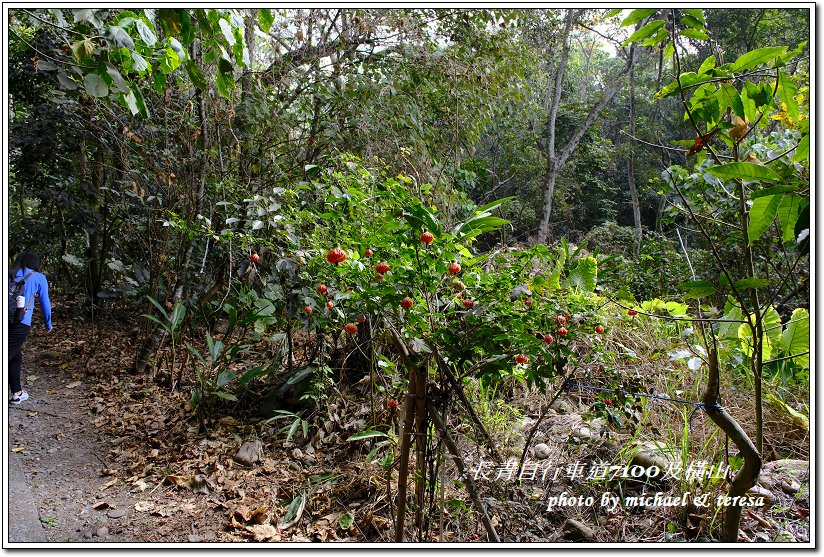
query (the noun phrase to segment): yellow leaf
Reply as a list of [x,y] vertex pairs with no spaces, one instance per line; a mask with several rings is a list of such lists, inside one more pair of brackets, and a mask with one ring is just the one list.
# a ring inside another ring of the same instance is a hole
[[24,447],[17,447],[12,449],[12,452],[18,453],[22,453],[26,450],[25,449]]
[[733,115],[732,123],[734,127],[730,129],[729,134],[730,137],[737,142],[739,142],[744,138],[748,131],[749,127],[747,121],[742,119],[736,115]]

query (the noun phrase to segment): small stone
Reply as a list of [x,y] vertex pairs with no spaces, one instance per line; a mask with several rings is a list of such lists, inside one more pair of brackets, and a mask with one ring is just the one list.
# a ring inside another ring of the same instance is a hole
[[539,443],[534,446],[533,450],[535,458],[539,460],[543,460],[548,459],[551,453],[550,448],[544,443]]
[[97,532],[96,530],[96,535],[99,537],[106,537],[109,533],[109,529],[105,526],[98,528]]
[[237,454],[235,455],[234,460],[243,465],[250,466],[254,464],[260,460],[262,449],[262,443],[258,440],[245,442],[240,448]]
[[780,487],[783,491],[789,495],[793,496],[797,494],[801,487],[799,483],[794,481],[789,482],[782,480],[780,483]]
[[207,531],[203,536],[204,540],[208,541],[215,540],[216,536],[215,532],[211,531]]
[[763,509],[766,510],[770,507],[775,503],[775,495],[770,491],[757,484],[756,484],[747,491],[747,496],[758,497],[763,497],[764,504]]
[[123,517],[126,515],[126,511],[122,509],[116,509],[107,513],[107,517],[114,519]]
[[568,519],[564,524],[563,529],[567,538],[576,541],[593,541],[595,537],[595,534],[592,528],[582,522],[572,519]]
[[197,543],[203,541],[203,537],[197,534],[189,534],[187,540],[192,543]]
[[87,539],[91,539],[94,535],[94,534],[93,530],[89,529],[88,529],[83,532],[83,537]]

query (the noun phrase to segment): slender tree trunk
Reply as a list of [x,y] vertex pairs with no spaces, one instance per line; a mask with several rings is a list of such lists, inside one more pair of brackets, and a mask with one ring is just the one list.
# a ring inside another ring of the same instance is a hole
[[629,153],[628,160],[627,177],[631,200],[635,232],[635,241],[634,252],[636,256],[640,253],[641,242],[642,238],[642,228],[639,198],[635,178],[635,153],[634,149],[635,125],[634,71],[631,67],[629,75],[630,88],[629,105],[629,119],[630,137],[628,141]]
[[569,10],[566,17],[562,40],[561,58],[558,66],[552,98],[552,103],[549,109],[548,138],[546,143],[547,175],[544,188],[542,217],[539,226],[536,243],[546,243],[549,235],[549,226],[556,183],[563,166],[588,130],[604,109],[614,98],[622,81],[622,77],[632,68],[636,46],[633,42],[629,50],[624,67],[618,74],[612,78],[601,99],[590,110],[587,116],[578,126],[562,150],[558,153],[555,148],[557,117],[562,94],[562,86],[569,57],[569,37],[577,14],[575,10]]
[[101,208],[103,204],[102,188],[104,187],[104,148],[101,143],[96,149],[92,165],[91,179],[92,187],[90,208],[94,216],[94,229],[89,235],[88,257],[89,293],[93,300],[97,299],[101,284],[101,257],[100,248],[102,236],[103,220],[101,213]]

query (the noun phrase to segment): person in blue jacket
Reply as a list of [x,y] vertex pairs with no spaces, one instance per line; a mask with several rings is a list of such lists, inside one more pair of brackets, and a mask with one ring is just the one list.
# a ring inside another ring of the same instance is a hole
[[22,252],[18,257],[13,268],[9,271],[9,285],[14,280],[21,280],[31,273],[25,281],[23,292],[26,302],[27,311],[20,322],[10,324],[9,331],[9,380],[12,396],[9,403],[18,405],[29,398],[28,393],[21,387],[21,374],[23,358],[22,347],[30,332],[34,310],[34,297],[39,301],[44,323],[48,332],[52,332],[51,311],[51,306],[48,294],[48,285],[46,277],[40,272],[40,259],[35,254],[28,252]]

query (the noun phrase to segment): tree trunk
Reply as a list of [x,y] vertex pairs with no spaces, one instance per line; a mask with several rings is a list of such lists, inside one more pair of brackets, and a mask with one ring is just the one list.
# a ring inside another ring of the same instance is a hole
[[630,137],[628,141],[629,152],[628,161],[627,177],[631,200],[635,232],[635,241],[634,252],[636,256],[640,253],[641,242],[642,238],[642,228],[639,198],[635,178],[635,155],[634,148],[635,142],[633,138],[635,137],[635,109],[634,86],[634,70],[630,69],[629,77],[630,85],[629,108],[629,117]]
[[89,282],[88,293],[96,302],[101,283],[101,271],[102,273],[100,247],[101,243],[103,223],[103,216],[101,210],[103,203],[102,189],[104,185],[104,145],[98,144],[92,164],[91,181],[92,187],[90,207],[95,219],[93,231],[89,233],[88,257],[88,274]]
[[575,10],[568,10],[563,33],[561,57],[557,71],[548,119],[548,138],[546,143],[547,175],[543,198],[543,210],[536,241],[538,243],[546,243],[549,235],[549,225],[552,208],[552,201],[558,176],[564,164],[569,158],[583,137],[606,106],[615,96],[621,83],[621,79],[632,68],[636,44],[632,44],[628,53],[624,68],[611,80],[600,101],[591,108],[586,118],[580,123],[560,153],[555,150],[557,117],[562,94],[562,85],[569,57],[569,37],[577,15]]

